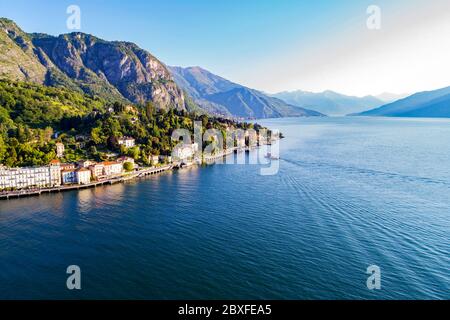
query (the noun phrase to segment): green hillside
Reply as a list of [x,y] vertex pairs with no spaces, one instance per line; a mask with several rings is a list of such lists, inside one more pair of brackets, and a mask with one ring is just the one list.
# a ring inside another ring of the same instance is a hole
[[[72,162],[81,159],[106,160],[111,153],[127,154],[142,164],[149,164],[149,155],[170,154],[175,143],[171,141],[171,133],[177,128],[185,128],[193,132],[194,121],[201,121],[205,128],[214,128],[223,131],[235,127],[244,129],[252,127],[259,129],[258,125],[240,123],[227,119],[211,118],[201,113],[172,109],[166,110],[158,108],[151,102],[141,105],[124,104],[120,102],[110,103],[98,98],[67,89],[50,87],[22,82],[0,80],[0,163],[11,167],[18,166],[45,165],[55,158],[55,142],[63,142],[66,147],[66,153],[62,161]],[[137,147],[125,150],[118,145],[117,139],[123,136],[135,137]]]

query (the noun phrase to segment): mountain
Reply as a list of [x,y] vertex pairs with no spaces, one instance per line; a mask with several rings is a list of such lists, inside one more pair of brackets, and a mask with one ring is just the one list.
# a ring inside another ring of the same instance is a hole
[[409,94],[398,94],[386,92],[383,93],[375,96],[378,99],[386,103],[391,103],[398,100],[403,99],[411,95]]
[[288,103],[315,110],[325,114],[337,116],[364,111],[365,110],[383,105],[385,103],[373,96],[357,97],[344,95],[331,91],[326,91],[319,93],[315,93],[298,90],[299,91],[287,92],[280,92],[271,96],[284,100]]
[[362,116],[380,116],[403,117],[450,117],[450,87],[444,88],[432,91],[420,92],[412,95],[408,97],[380,107],[378,108],[356,114]]
[[190,67],[186,68],[178,67],[169,67],[176,83],[184,90],[204,109],[212,113],[243,118],[268,118],[293,116],[324,116],[321,113],[314,111],[298,107],[273,97],[268,96],[261,92],[232,82],[199,67]]
[[0,22],[0,76],[3,78],[11,78],[11,80],[15,80],[28,81],[40,83],[44,82],[47,72],[47,67],[40,63],[37,53],[39,51],[33,46],[31,38],[20,29],[14,22],[1,18]]
[[23,31],[11,20],[0,18],[0,77],[4,79],[25,81],[57,87],[62,86],[77,91],[99,96],[111,100],[119,100],[140,103],[151,101],[161,108],[167,108],[172,107],[182,109],[186,108],[184,94],[181,89],[177,86],[166,66],[148,52],[129,42],[111,41],[106,41],[84,33],[73,33],[61,35],[56,37],[44,34],[30,34]]

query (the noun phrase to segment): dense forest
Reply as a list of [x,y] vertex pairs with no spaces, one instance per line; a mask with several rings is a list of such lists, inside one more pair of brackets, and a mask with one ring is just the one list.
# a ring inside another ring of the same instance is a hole
[[[191,108],[190,112],[173,108],[159,109],[151,102],[141,105],[129,105],[122,102],[108,102],[99,98],[63,88],[48,87],[29,83],[0,80],[0,163],[10,167],[40,165],[47,164],[56,157],[55,143],[63,142],[66,148],[62,161],[73,162],[82,159],[105,160],[112,154],[122,154],[127,155],[144,164],[149,164],[149,155],[169,155],[175,143],[171,141],[172,130],[184,127],[193,133],[194,121],[201,121],[204,129],[214,128],[222,131],[225,136],[228,128],[254,129],[259,130],[260,126],[228,119],[209,117],[208,115],[193,111],[195,107]],[[136,148],[125,149],[118,144],[118,137],[129,136],[136,139]]]

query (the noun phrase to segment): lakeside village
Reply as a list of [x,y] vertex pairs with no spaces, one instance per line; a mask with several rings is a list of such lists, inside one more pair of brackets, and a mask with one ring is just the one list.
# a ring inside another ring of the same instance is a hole
[[[81,160],[75,163],[61,163],[60,159],[55,159],[45,166],[10,168],[0,165],[0,200],[9,198],[36,195],[46,192],[55,192],[92,187],[99,185],[118,183],[148,175],[162,172],[195,164],[210,163],[235,152],[248,151],[259,146],[260,142],[256,141],[247,147],[244,139],[237,141],[236,147],[225,149],[208,156],[203,155],[199,158],[199,143],[183,144],[173,150],[172,156],[150,156],[151,167],[140,167],[133,158],[126,156],[117,157],[114,161],[107,161],[97,162],[89,160]],[[118,140],[119,145],[129,148],[135,147],[135,139],[131,137],[123,137]],[[63,158],[65,150],[64,143],[56,143],[56,158]]]
[[215,162],[239,146],[249,147],[259,140],[272,136],[272,132],[256,123],[249,123],[226,117],[210,116],[202,112],[197,112],[194,103],[188,99],[184,109],[171,108],[162,108],[151,101],[134,105],[118,101],[107,101],[100,97],[86,95],[61,87],[49,87],[23,82],[0,80],[0,199],[91,187],[104,184],[121,182],[178,167]]
[[[151,167],[140,167],[133,158],[126,156],[121,156],[113,161],[107,161],[97,162],[89,160],[81,160],[76,163],[61,163],[59,159],[52,160],[48,165],[31,167],[9,168],[0,164],[0,195],[3,199],[12,196],[39,194],[43,191],[60,190],[70,190],[77,186],[94,186],[100,184],[126,181],[130,179],[148,174],[157,173],[190,163],[194,158],[195,153],[198,151],[198,144],[195,143],[191,145],[183,145],[182,147],[174,149],[174,155],[175,161],[172,160],[172,156],[150,156]],[[122,145],[127,148],[133,148],[135,145],[135,139],[130,137],[123,137],[118,140],[119,145]],[[58,158],[64,157],[65,148],[63,143],[56,143],[56,154]]]

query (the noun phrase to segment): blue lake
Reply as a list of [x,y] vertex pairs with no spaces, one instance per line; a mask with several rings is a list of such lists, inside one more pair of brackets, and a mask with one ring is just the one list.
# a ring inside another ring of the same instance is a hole
[[[191,168],[125,184],[94,189],[0,202],[0,299],[50,299],[95,298],[134,299],[450,299],[450,120],[426,119],[309,118],[266,120],[262,124],[281,130],[286,137],[282,140],[278,174],[263,177],[257,165],[216,165],[200,168]],[[66,268],[70,265],[79,265],[82,273],[82,291],[66,290]],[[368,290],[366,268],[374,264],[381,268],[381,290]]]

